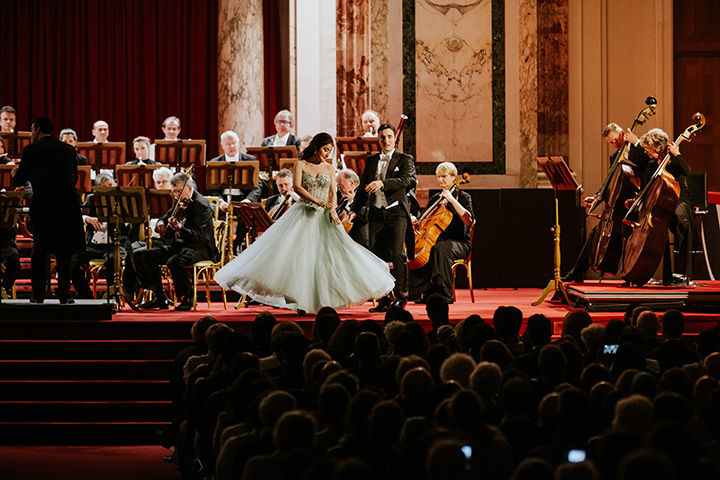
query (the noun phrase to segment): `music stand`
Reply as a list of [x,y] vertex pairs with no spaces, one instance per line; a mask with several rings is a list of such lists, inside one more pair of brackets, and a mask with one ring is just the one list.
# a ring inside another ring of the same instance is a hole
[[118,186],[130,186],[131,182],[135,186],[139,186],[147,188],[153,188],[154,184],[153,177],[153,172],[157,169],[162,167],[164,165],[115,165],[115,176]]
[[349,152],[364,152],[369,155],[377,153],[380,153],[380,147],[378,141],[378,137],[336,137],[336,143],[339,154],[343,155]]
[[252,243],[257,238],[257,234],[266,230],[274,223],[263,207],[261,203],[243,202],[232,202],[232,204],[236,210],[239,218],[242,220],[246,227]]
[[12,170],[18,165],[8,164],[6,165],[0,165],[0,188],[4,188],[10,190],[14,190],[15,187],[13,181]]
[[84,142],[77,143],[77,153],[87,157],[88,163],[97,173],[102,169],[113,170],[115,165],[121,164],[125,163],[126,146],[125,142],[108,142],[104,143]]
[[76,183],[76,190],[79,195],[83,195],[89,193],[92,189],[92,184],[91,173],[92,167],[89,165],[79,165],[78,168],[78,179]]
[[93,188],[97,217],[99,221],[107,222],[108,226],[112,224],[114,229],[113,241],[114,247],[114,277],[112,287],[108,285],[107,299],[109,304],[111,296],[115,297],[118,311],[122,311],[123,297],[133,310],[137,309],[122,285],[122,260],[120,254],[120,244],[119,225],[127,223],[138,224],[147,222],[148,218],[144,187],[107,187],[97,186]]
[[[211,161],[206,163],[205,190],[214,190],[235,189],[246,190],[256,188],[259,183],[259,173],[260,163],[257,161],[240,161],[236,162],[218,161]],[[228,197],[228,203],[232,200]]]
[[4,143],[6,152],[10,158],[21,158],[24,148],[31,143],[31,132],[26,132],[0,132],[0,138]]
[[566,288],[561,279],[561,260],[560,239],[559,206],[557,192],[564,190],[576,190],[581,187],[574,178],[567,165],[562,157],[539,157],[538,161],[553,188],[555,203],[555,224],[552,230],[554,234],[554,277],[544,289],[539,299],[531,304],[535,306],[539,305],[551,291],[560,291],[567,304],[571,304],[570,303]]
[[274,192],[272,181],[274,177],[274,173],[280,170],[284,159],[291,159],[295,160],[299,157],[295,146],[282,146],[280,147],[247,147],[247,153],[254,156],[259,163],[261,174],[263,179],[268,181],[268,194],[271,196]]
[[205,140],[155,140],[155,161],[161,164],[168,165],[176,168],[176,171],[193,166],[197,167],[205,165],[205,152],[206,144]]
[[359,152],[354,151],[350,152],[345,152],[342,157],[342,160],[345,167],[352,170],[360,176],[362,176],[368,156],[368,153],[364,152]]

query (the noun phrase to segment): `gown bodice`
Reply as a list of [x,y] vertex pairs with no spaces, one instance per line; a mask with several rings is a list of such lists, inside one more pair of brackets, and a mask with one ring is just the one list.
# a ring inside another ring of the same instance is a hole
[[330,197],[330,193],[331,179],[330,175],[322,174],[318,176],[314,176],[307,173],[303,172],[302,177],[301,184],[304,189],[307,190],[310,195],[321,201],[329,201]]

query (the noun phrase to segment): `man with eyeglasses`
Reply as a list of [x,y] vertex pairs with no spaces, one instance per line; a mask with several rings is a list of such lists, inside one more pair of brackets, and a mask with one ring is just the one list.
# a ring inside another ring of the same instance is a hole
[[272,147],[287,146],[295,146],[298,152],[298,157],[300,153],[300,143],[301,139],[290,132],[294,126],[294,116],[289,110],[282,110],[276,114],[274,121],[276,130],[276,134],[265,138],[260,145],[264,147],[268,146]]

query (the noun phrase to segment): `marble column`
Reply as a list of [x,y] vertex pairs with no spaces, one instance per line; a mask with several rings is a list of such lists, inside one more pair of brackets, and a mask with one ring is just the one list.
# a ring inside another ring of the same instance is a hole
[[361,134],[360,116],[365,109],[370,108],[370,5],[366,0],[337,0],[337,28],[336,32],[337,58],[336,76],[337,80],[337,136],[353,136]]
[[218,56],[218,135],[216,139],[208,139],[208,142],[219,141],[219,135],[226,130],[233,130],[239,135],[241,143],[246,146],[259,146],[263,137],[264,107],[263,15],[262,0],[219,0]]
[[537,0],[519,0],[519,37],[518,68],[520,112],[518,130],[519,134],[520,160],[519,188],[536,188],[538,181],[538,165],[537,161],[538,151],[538,110],[537,31]]
[[371,38],[370,42],[371,52],[371,67],[370,76],[371,80],[370,99],[370,108],[378,112],[382,123],[391,119],[389,109],[389,89],[390,85],[389,54],[394,53],[389,51],[389,27],[388,23],[389,15],[388,0],[370,0],[370,28]]

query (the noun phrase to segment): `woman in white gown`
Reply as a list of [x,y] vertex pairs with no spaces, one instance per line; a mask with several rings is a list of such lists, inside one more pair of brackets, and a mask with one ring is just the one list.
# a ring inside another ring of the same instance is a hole
[[315,313],[325,305],[336,309],[363,303],[370,299],[382,297],[394,288],[394,278],[390,275],[388,265],[363,247],[356,243],[345,233],[335,212],[336,200],[336,176],[331,157],[334,146],[333,138],[326,132],[315,136],[294,167],[293,188],[301,199],[293,204],[287,212],[242,253],[216,273],[215,281],[225,289],[232,289],[263,304]]

